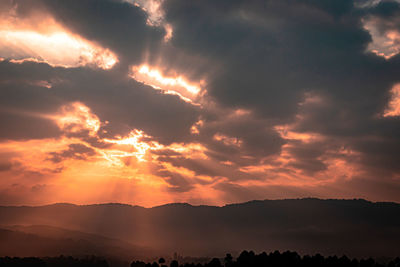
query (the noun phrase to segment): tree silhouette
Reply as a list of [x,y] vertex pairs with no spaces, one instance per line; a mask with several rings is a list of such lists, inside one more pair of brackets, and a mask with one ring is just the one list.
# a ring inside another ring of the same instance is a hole
[[[223,260],[223,266],[220,259],[214,258],[207,263],[203,264],[185,263],[180,265],[177,260],[172,260],[168,267],[400,267],[400,256],[385,263],[379,263],[372,258],[366,259],[350,259],[345,256],[338,257],[334,256],[325,257],[319,254],[311,256],[307,255],[301,256],[295,252],[288,251],[281,253],[278,250],[268,254],[264,252],[260,254],[256,254],[252,251],[243,251],[235,261],[231,254],[227,254]],[[0,267],[109,267],[107,261],[101,258],[95,257],[77,258],[61,256],[59,257],[53,257],[39,258],[31,257],[27,258],[9,257],[0,257]],[[154,267],[167,266],[165,258],[160,258],[158,262],[148,263],[141,261],[133,261],[129,267]]]
[[232,255],[228,253],[228,255],[227,253],[224,259],[224,263],[225,267],[232,267],[233,263],[233,259]]
[[170,267],[179,267],[179,264],[177,260],[172,260],[170,264]]

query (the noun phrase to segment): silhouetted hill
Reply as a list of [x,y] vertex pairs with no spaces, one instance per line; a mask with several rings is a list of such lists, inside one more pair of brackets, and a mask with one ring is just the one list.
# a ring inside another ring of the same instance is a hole
[[0,229],[0,256],[37,257],[68,255],[76,256],[95,255],[100,255],[105,257],[109,257],[127,261],[132,259],[132,257],[141,258],[151,255],[150,250],[138,247],[124,241],[86,233],[48,226],[35,226],[11,226],[6,229]]
[[80,206],[68,204],[59,204],[37,207],[0,207],[0,225],[46,225],[101,235],[152,248],[169,253],[176,251],[181,254],[197,256],[206,255],[212,256],[230,252],[238,252],[244,249],[251,249],[256,251],[287,250],[294,250],[300,253],[314,254],[318,252],[327,255],[335,254],[340,255],[345,254],[351,257],[388,256],[400,256],[400,205],[395,203],[374,203],[363,200],[340,200],[295,199],[291,200],[267,200],[228,205],[222,207],[204,206],[192,206],[184,203],[170,204],[152,208],[115,204],[104,204]]
[[[300,255],[296,252],[288,251],[282,253],[278,251],[268,253],[264,252],[257,254],[252,251],[243,251],[238,257],[234,257],[230,254],[226,254],[224,258],[205,259],[201,262],[187,261],[167,260],[160,258],[156,261],[146,262],[135,260],[130,263],[126,262],[117,267],[181,267],[263,267],[267,266],[278,267],[400,267],[400,261],[399,257],[382,262],[377,261],[373,258],[363,259],[351,259],[345,256],[338,257],[334,256],[325,257],[319,254],[313,255]],[[92,256],[77,258],[61,256],[57,257],[42,257],[44,258],[32,257],[25,258],[17,257],[0,257],[0,267],[110,267],[114,267],[113,263],[109,264],[106,259],[100,257]]]

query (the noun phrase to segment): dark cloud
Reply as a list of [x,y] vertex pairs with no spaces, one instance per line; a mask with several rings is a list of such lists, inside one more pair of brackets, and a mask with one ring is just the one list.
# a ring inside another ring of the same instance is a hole
[[[87,105],[102,122],[110,121],[102,130],[108,130],[107,136],[125,135],[135,128],[141,129],[161,142],[169,142],[187,139],[190,134],[190,127],[198,118],[198,108],[181,100],[178,96],[163,94],[159,91],[135,81],[128,77],[126,73],[118,70],[108,72],[86,68],[67,69],[61,68],[53,68],[45,64],[28,63],[16,64],[5,61],[0,62],[1,73],[5,76],[10,73],[6,82],[1,83],[2,106],[4,114],[4,119],[8,124],[9,132],[6,127],[2,127],[2,138],[11,138],[21,136],[34,138],[59,136],[60,132],[56,130],[56,125],[49,120],[38,118],[31,119],[36,114],[55,114],[62,105],[77,101]],[[30,80],[56,80],[51,89],[31,85]],[[16,113],[17,120],[10,119],[9,110]],[[30,126],[37,127],[33,130]],[[23,73],[28,73],[26,77]]]
[[[398,2],[394,1],[380,1],[377,5],[370,8],[369,13],[370,15],[377,16],[382,18],[391,19],[396,19],[398,14],[400,11],[400,7]],[[387,23],[391,23],[391,20],[388,20]]]
[[0,172],[7,171],[11,170],[12,166],[12,164],[8,162],[1,162],[0,165]]
[[39,192],[44,191],[46,189],[47,185],[45,184],[37,184],[31,187],[31,191],[36,193]]
[[194,53],[213,58],[221,65],[221,70],[213,76],[209,84],[209,93],[221,103],[231,106],[238,106],[256,110],[259,114],[277,119],[290,119],[297,111],[297,104],[301,99],[305,91],[314,89],[330,91],[337,83],[337,78],[341,78],[341,86],[334,89],[340,93],[352,86],[346,77],[348,70],[356,65],[360,66],[360,60],[365,57],[363,53],[370,38],[369,34],[363,29],[359,17],[352,13],[352,4],[348,1],[340,1],[336,4],[331,4],[326,1],[305,1],[301,2],[289,1],[253,1],[249,4],[239,1],[224,1],[216,4],[212,1],[193,2],[165,1],[166,19],[174,26],[174,36],[171,41],[176,46]]
[[50,13],[55,16],[57,20],[61,22],[70,29],[90,40],[98,42],[104,46],[114,51],[118,54],[121,61],[128,63],[139,63],[144,60],[145,53],[156,49],[160,44],[165,34],[165,30],[161,27],[151,26],[147,25],[148,14],[140,7],[123,1],[115,0],[104,0],[100,1],[94,0],[73,0],[69,1],[57,0],[41,0]]
[[[371,115],[381,111],[387,103],[388,92],[392,84],[398,80],[397,75],[392,75],[393,67],[384,60],[365,51],[372,37],[362,26],[362,12],[355,8],[351,1],[283,1],[251,1],[251,3],[240,1],[223,1],[216,5],[213,1],[196,2],[192,1],[165,1],[166,18],[174,27],[174,36],[171,41],[175,46],[217,61],[222,69],[209,80],[209,93],[221,103],[232,107],[242,107],[254,110],[261,115],[281,122],[290,121],[298,111],[298,106],[307,91],[319,91],[331,95],[333,100],[351,114],[358,117]],[[362,94],[363,100],[354,104]]]
[[397,155],[400,148],[400,145],[397,138],[369,138],[365,137],[354,140],[352,144],[356,150],[362,153],[361,163],[370,177],[375,177],[378,179],[392,180],[393,175],[397,175],[400,171],[400,161]]
[[49,153],[49,160],[55,163],[58,163],[63,161],[64,160],[69,159],[86,160],[88,157],[96,155],[96,151],[92,148],[82,144],[77,143],[79,144],[72,144],[68,145],[68,149],[64,150],[60,152],[53,152]]
[[158,159],[162,162],[167,162],[177,167],[184,167],[196,173],[196,175],[205,175],[210,176],[212,177],[221,175],[221,169],[217,170],[208,165],[210,164],[209,161],[205,160],[195,160],[183,157],[171,157],[165,156],[167,157],[161,157]]
[[265,193],[256,192],[253,190],[249,188],[245,187],[232,183],[219,183],[214,186],[215,190],[216,189],[224,193],[224,202],[229,203],[235,203],[248,201],[256,199],[264,199],[265,197]]
[[[398,30],[398,16],[399,2],[387,1],[361,9],[351,1],[218,1],[183,1],[166,0],[163,5],[167,21],[173,26],[174,34],[171,42],[174,47],[209,60],[211,73],[202,74],[208,77],[208,95],[220,104],[232,108],[244,108],[252,111],[260,118],[253,127],[248,127],[249,120],[237,122],[239,127],[227,127],[225,123],[215,124],[210,136],[218,131],[232,137],[240,137],[244,140],[254,141],[254,146],[249,145],[237,149],[215,142],[210,142],[208,155],[219,160],[226,160],[236,154],[254,155],[258,160],[264,156],[278,153],[285,142],[276,137],[269,140],[267,132],[274,133],[270,126],[287,123],[296,123],[295,132],[316,133],[329,137],[325,142],[304,146],[297,145],[289,150],[293,158],[290,166],[311,174],[327,169],[323,157],[328,149],[343,146],[361,153],[363,167],[376,165],[387,174],[398,173],[398,160],[392,155],[399,142],[398,118],[380,118],[387,106],[392,86],[399,81],[399,55],[387,60],[366,50],[373,37],[364,27],[363,21],[372,16],[379,19],[377,25],[382,31]],[[302,104],[309,93],[322,98],[320,102]],[[200,134],[205,134],[214,124],[208,121]],[[364,142],[367,136],[380,141]],[[198,72],[204,71],[201,63]],[[375,152],[370,150],[375,146]]]
[[[257,118],[251,113],[244,111],[239,111],[232,109],[210,109],[203,115],[203,125],[201,126],[199,135],[193,137],[207,148],[205,154],[215,161],[229,161],[239,166],[254,165],[260,164],[263,160],[273,155],[278,155],[281,151],[281,147],[286,141],[282,139],[278,133],[274,130],[271,121]],[[211,111],[216,115],[210,116],[206,113]]]
[[14,64],[4,60],[0,64],[0,96],[0,106],[0,122],[1,124],[0,139],[36,139],[60,136],[61,132],[56,124],[52,121],[42,116],[46,114],[55,113],[63,102],[59,98],[55,98],[53,92],[43,87],[36,85],[32,82],[40,80],[50,80],[52,76],[55,77],[56,70],[45,64],[28,63],[20,64]]
[[36,139],[49,138],[59,136],[61,132],[58,127],[55,123],[47,119],[41,118],[36,118],[29,115],[19,114],[13,114],[9,112],[0,112],[0,125],[3,125],[0,134],[0,140],[23,140]]
[[317,172],[326,170],[327,167],[323,160],[324,155],[328,149],[326,144],[319,142],[305,144],[301,142],[292,142],[290,147],[287,149],[290,154],[290,161],[287,166],[302,170],[305,174],[309,175],[313,175]]
[[185,192],[189,191],[194,188],[194,186],[187,178],[182,175],[178,173],[161,169],[159,170],[158,170],[156,174],[163,178],[168,184],[167,189],[168,191],[175,192]]

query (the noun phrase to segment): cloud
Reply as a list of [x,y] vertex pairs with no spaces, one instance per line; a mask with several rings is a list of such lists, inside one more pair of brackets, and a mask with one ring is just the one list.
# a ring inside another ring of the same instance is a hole
[[[75,68],[77,69],[53,68],[44,64],[37,64],[30,62],[19,64],[3,61],[0,67],[4,68],[2,87],[3,101],[2,108],[3,112],[16,113],[28,119],[35,116],[50,125],[55,126],[51,121],[44,119],[42,115],[57,114],[61,107],[73,102],[81,102],[88,106],[103,122],[109,121],[108,125],[104,125],[102,130],[107,131],[109,135],[126,135],[134,128],[142,129],[164,142],[168,142],[189,136],[191,127],[197,119],[198,115],[197,108],[181,100],[177,96],[161,94],[156,90],[130,79],[126,74],[118,71],[112,72],[105,72],[97,70]],[[32,81],[39,80],[48,81],[52,86],[51,90],[38,86],[32,86]],[[38,130],[52,129],[48,126],[36,129]],[[36,131],[26,131],[26,136]],[[10,138],[14,135],[10,131]],[[24,125],[15,121],[19,125]],[[19,132],[14,133],[18,136]]]
[[10,163],[6,162],[4,163],[0,163],[0,171],[7,171],[11,169],[12,165]]
[[[358,194],[383,199],[388,183],[398,188],[399,166],[396,153],[399,149],[398,91],[400,63],[399,45],[400,27],[399,19],[400,5],[398,1],[259,0],[187,1],[51,0],[17,0],[0,4],[0,40],[6,40],[0,48],[0,148],[8,153],[17,152],[10,162],[19,164],[17,169],[4,167],[3,174],[19,170],[2,188],[9,192],[12,183],[23,184],[27,189],[54,181],[56,190],[62,187],[66,175],[77,177],[67,185],[92,183],[91,177],[98,177],[108,198],[116,197],[110,191],[111,177],[117,180],[114,192],[124,191],[134,202],[135,196],[151,206],[151,200],[138,187],[158,195],[156,203],[169,200],[201,201],[208,197],[211,203],[232,202],[254,198],[298,196],[350,196],[349,187]],[[28,173],[43,177],[34,183],[24,184]],[[84,201],[102,199],[93,192]],[[59,196],[68,199],[73,195],[69,192]],[[116,187],[128,184],[126,191]],[[32,150],[40,154],[36,159],[32,155]],[[380,184],[372,193],[373,184]],[[119,179],[132,179],[129,183]]]
[[384,117],[399,116],[400,116],[400,85],[398,84],[394,86],[391,91],[392,96],[390,102],[389,100],[388,106],[383,115]]
[[68,28],[90,40],[94,40],[116,52],[121,57],[121,61],[135,63],[143,59],[143,55],[148,51],[157,48],[162,41],[165,34],[165,29],[161,27],[147,25],[148,14],[140,7],[123,1],[109,0],[98,1],[92,0],[78,1],[80,0],[66,1],[59,0],[53,1],[42,0],[41,2],[46,10],[56,18],[60,22]]
[[72,158],[73,159],[82,160],[86,160],[88,157],[96,155],[96,154],[95,150],[90,147],[77,143],[79,144],[69,144],[67,149],[60,152],[50,152],[49,155],[49,160],[55,163],[58,163],[66,159]]
[[[106,69],[112,68],[116,64],[118,60],[114,53],[108,49],[100,46],[95,42],[88,40],[69,30],[56,21],[49,13],[44,12],[40,8],[29,6],[27,2],[19,3],[10,1],[7,9],[2,8],[0,11],[0,53],[3,58],[9,59],[13,62],[20,63],[25,61],[44,62],[54,66],[72,67],[85,66],[98,67]],[[60,53],[60,50],[67,51],[69,53]],[[40,7],[40,1],[37,2]]]

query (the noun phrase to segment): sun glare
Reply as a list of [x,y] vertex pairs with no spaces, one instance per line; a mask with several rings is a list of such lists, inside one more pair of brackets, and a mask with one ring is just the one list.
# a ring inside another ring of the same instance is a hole
[[166,24],[165,23],[164,28],[166,32],[166,33],[164,37],[164,41],[167,42],[173,37],[173,29],[171,25],[170,24]]
[[97,134],[101,124],[99,118],[91,112],[91,110],[85,105],[79,102],[75,102],[70,104],[62,106],[58,115],[52,116],[55,121],[61,130],[73,133],[77,133],[86,130],[93,136]]
[[136,130],[131,131],[130,135],[129,136],[125,138],[113,139],[105,139],[104,141],[108,143],[111,143],[121,145],[126,145],[131,146],[137,150],[129,155],[131,155],[135,156],[138,160],[140,162],[144,162],[146,161],[145,157],[148,150],[153,149],[159,149],[164,147],[156,142],[152,141],[148,142],[142,140],[145,138],[150,138],[150,136],[146,135],[143,131],[135,129]]
[[58,30],[50,33],[43,33],[30,30],[19,29],[15,30],[0,30],[0,56],[6,58],[13,60],[14,63],[20,63],[24,61],[31,61],[44,62],[54,66],[71,67],[86,66],[94,66],[105,69],[109,69],[113,67],[118,60],[116,56],[108,49],[103,48],[76,35],[71,34],[60,27]]
[[200,84],[197,84],[189,82],[183,77],[179,75],[174,77],[166,76],[159,70],[151,67],[147,65],[143,65],[139,66],[132,66],[132,78],[138,81],[151,86],[157,90],[161,90],[165,93],[170,94],[174,94],[179,96],[185,101],[190,102],[194,101],[201,91]]

